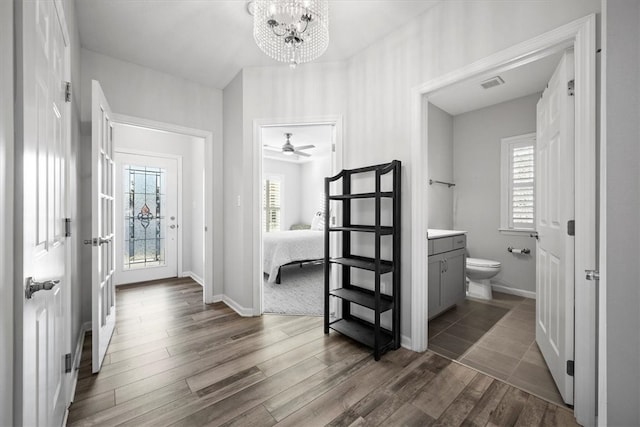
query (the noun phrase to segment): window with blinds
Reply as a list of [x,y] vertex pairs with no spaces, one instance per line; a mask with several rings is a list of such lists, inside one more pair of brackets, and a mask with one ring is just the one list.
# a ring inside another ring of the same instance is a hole
[[263,215],[263,230],[266,232],[281,230],[281,180],[273,178],[263,179],[263,206],[264,210]]
[[502,190],[501,229],[508,230],[524,230],[529,231],[535,229],[535,134],[528,134],[515,137],[502,139],[502,162],[501,166]]

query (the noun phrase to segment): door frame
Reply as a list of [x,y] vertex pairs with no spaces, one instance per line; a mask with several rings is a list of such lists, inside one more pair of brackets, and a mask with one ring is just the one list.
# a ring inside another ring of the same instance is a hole
[[412,216],[411,317],[412,349],[416,351],[426,351],[428,343],[427,315],[428,299],[427,280],[429,267],[424,261],[428,255],[427,239],[428,221],[427,199],[428,159],[427,104],[431,93],[448,86],[490,72],[501,72],[536,60],[558,51],[573,46],[575,54],[576,107],[575,112],[576,140],[575,161],[575,194],[576,208],[575,269],[576,286],[575,305],[582,308],[575,311],[575,416],[580,424],[591,425],[595,424],[596,388],[596,318],[597,314],[595,285],[585,280],[584,270],[596,268],[596,123],[596,18],[594,13],[536,37],[501,51],[442,76],[428,81],[412,89],[411,100],[412,106],[411,155],[415,162],[411,165],[411,196],[413,201]]
[[[166,159],[176,160],[177,188],[177,215],[179,219],[179,226],[183,219],[183,194],[182,190],[183,180],[183,156],[177,155],[125,148],[119,149],[115,148],[115,137],[114,139],[114,149],[116,168],[116,174],[121,173],[122,162],[118,157],[119,154],[129,155],[147,156]],[[178,227],[177,232],[177,262],[176,273],[178,277],[183,277],[183,227]],[[115,192],[116,202],[116,206],[118,205],[117,198],[122,195],[122,188],[118,189],[116,186]],[[119,245],[117,234],[116,236],[116,245]],[[116,265],[116,272],[119,270]],[[119,229],[116,225],[116,231]],[[116,263],[118,261],[116,255]],[[119,286],[116,282],[116,286]]]
[[[13,122],[14,118],[13,102],[0,102],[0,206],[14,206],[14,178],[13,174],[14,144]],[[14,41],[13,2],[0,2],[0,55],[3,59],[0,63],[0,99],[7,100],[14,100],[14,75],[13,71]],[[6,278],[13,278],[13,209],[0,209],[0,270]],[[13,390],[13,350],[14,332],[13,327],[5,327],[0,334],[0,346],[3,350],[0,356],[0,381],[7,391]],[[7,279],[0,284],[0,293],[4,296],[0,301],[0,325],[14,325],[13,298],[13,280]],[[13,416],[13,393],[6,392],[1,394],[0,401],[0,425],[10,425],[14,423]]]
[[327,115],[310,117],[288,118],[254,119],[253,124],[253,170],[255,174],[253,180],[253,198],[254,206],[259,207],[253,210],[253,234],[254,238],[252,254],[254,259],[253,286],[253,316],[260,316],[263,312],[263,253],[262,208],[262,193],[263,157],[262,128],[278,126],[328,125],[333,126],[333,142],[336,148],[332,156],[332,167],[335,172],[343,169],[343,119],[341,115]]
[[[185,135],[204,139],[205,160],[204,165],[205,172],[204,193],[204,212],[205,220],[204,259],[209,261],[204,263],[203,292],[203,302],[208,303],[214,303],[215,288],[222,288],[222,283],[217,283],[216,278],[222,279],[221,266],[216,266],[216,256],[222,254],[222,239],[215,239],[214,236],[222,235],[222,229],[220,207],[210,206],[214,200],[222,200],[219,174],[214,172],[217,166],[221,166],[221,155],[218,164],[214,158],[215,148],[213,142],[213,132],[205,130],[198,129],[121,114],[112,113],[112,121],[117,124],[128,125]],[[179,209],[181,209],[181,192],[179,187]],[[178,274],[182,274],[181,268],[182,264],[179,260]],[[179,233],[180,239],[183,233]]]

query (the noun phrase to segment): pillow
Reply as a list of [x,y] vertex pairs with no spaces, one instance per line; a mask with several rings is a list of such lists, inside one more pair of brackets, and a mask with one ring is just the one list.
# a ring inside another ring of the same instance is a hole
[[325,220],[323,212],[319,211],[314,215],[314,216],[311,223],[311,230],[313,230],[324,231],[325,225]]

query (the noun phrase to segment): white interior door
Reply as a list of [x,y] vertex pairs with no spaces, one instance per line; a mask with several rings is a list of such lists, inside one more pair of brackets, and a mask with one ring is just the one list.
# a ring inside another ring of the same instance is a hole
[[65,234],[65,219],[68,209],[66,185],[69,150],[69,107],[65,100],[65,83],[68,46],[62,21],[59,17],[61,4],[48,1],[23,2],[23,23],[24,145],[22,174],[16,183],[23,186],[23,214],[18,223],[22,222],[23,243],[22,268],[25,287],[23,313],[23,392],[22,424],[30,426],[61,425],[67,405],[65,362],[65,354],[69,352],[70,338],[68,330],[69,308],[69,275],[67,269],[67,244]]
[[158,156],[121,153],[116,153],[116,214],[116,276],[115,281],[117,285],[178,276],[178,232],[180,231],[178,219],[178,159]]
[[95,79],[92,84],[92,237],[92,369],[94,373],[99,371],[115,326],[116,316],[116,308],[114,274],[115,255],[114,226],[114,216],[115,164],[113,158],[113,124],[110,117],[112,113],[106,98],[99,83]]
[[568,222],[574,219],[574,97],[569,93],[568,84],[574,77],[573,52],[567,52],[562,58],[537,106],[537,119],[536,228],[539,237],[536,253],[536,283],[537,295],[536,340],[565,403],[573,404],[574,387],[573,377],[567,373],[567,361],[573,361],[574,345],[574,237],[568,235]]

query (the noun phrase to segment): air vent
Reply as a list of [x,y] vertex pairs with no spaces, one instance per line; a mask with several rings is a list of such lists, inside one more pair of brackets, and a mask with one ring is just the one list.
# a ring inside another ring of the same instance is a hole
[[503,79],[499,76],[496,76],[480,83],[483,88],[487,89],[504,84],[505,83]]

